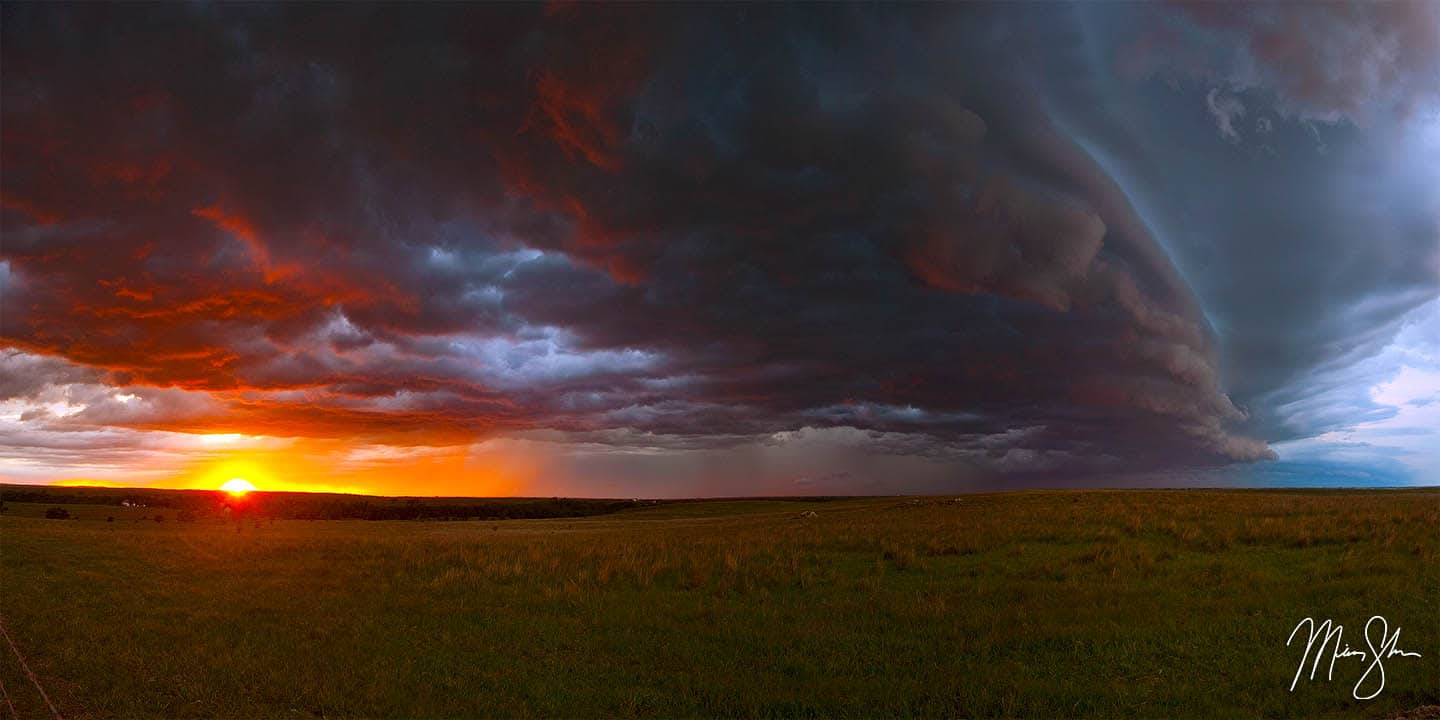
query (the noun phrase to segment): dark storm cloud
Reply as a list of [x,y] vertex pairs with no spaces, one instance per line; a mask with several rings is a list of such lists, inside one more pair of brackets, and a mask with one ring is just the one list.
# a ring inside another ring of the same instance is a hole
[[[1283,115],[1328,122],[1344,119],[1363,125],[1386,121],[1388,116],[1425,112],[1440,100],[1440,13],[1435,3],[1422,0],[1402,0],[1380,3],[1177,3],[1166,9],[1149,8],[1145,33],[1130,45],[1124,57],[1126,70],[1133,73],[1166,72],[1204,79],[1234,90],[1258,89],[1274,99],[1274,110]],[[1212,96],[1221,122],[1246,113],[1237,98],[1218,93]]]
[[[1253,412],[1246,431],[1274,441],[1311,436],[1364,421],[1382,409],[1368,400],[1368,392],[1385,374],[1355,372],[1393,341],[1406,315],[1440,294],[1440,80],[1440,20],[1434,3],[1192,4],[1169,7],[1112,6],[1090,9],[1086,24],[1093,46],[1117,48],[1117,77],[1102,78],[1087,91],[1111,110],[1087,111],[1081,103],[1068,110],[1069,124],[1105,148],[1111,173],[1127,179],[1127,188],[1185,274],[1215,326],[1231,395]],[[1342,381],[1351,400],[1329,401]]]
[[[1168,89],[1160,77],[1211,77],[1158,65],[1145,37],[1105,18],[1152,11],[1061,6],[229,6],[9,7],[4,22],[4,342],[28,353],[68,360],[51,378],[93,367],[111,387],[161,386],[213,393],[216,410],[176,419],[178,427],[397,437],[426,430],[455,438],[504,432],[560,431],[580,442],[677,450],[729,446],[807,427],[857,428],[857,441],[881,452],[965,460],[986,471],[1143,468],[1269,458],[1267,446],[1235,432],[1245,422],[1262,439],[1285,436],[1268,399],[1318,362],[1372,342],[1356,327],[1395,318],[1434,285],[1411,259],[1429,240],[1412,196],[1348,186],[1333,164],[1355,162],[1341,129],[1323,128],[1336,151],[1297,159],[1313,139],[1299,121],[1330,119],[1359,107],[1338,87],[1283,82],[1295,64],[1286,53],[1241,79]],[[1382,227],[1396,240],[1335,284],[1314,283],[1357,227]],[[1357,200],[1331,215],[1273,212],[1340,190]],[[1239,49],[1266,58],[1260,31],[1219,29]],[[1279,156],[1247,156],[1260,117]],[[1368,314],[1336,316],[1326,308],[1389,296]],[[1285,98],[1265,112],[1250,92]],[[1213,42],[1194,50],[1198,68],[1211,58]],[[1221,25],[1177,11],[1178,22]],[[1240,78],[1227,64],[1213,78]]]

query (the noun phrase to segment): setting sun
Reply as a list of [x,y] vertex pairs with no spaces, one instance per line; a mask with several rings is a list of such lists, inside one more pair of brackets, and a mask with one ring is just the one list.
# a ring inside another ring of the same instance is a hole
[[241,496],[257,489],[253,484],[246,480],[241,478],[232,478],[221,485],[220,489],[232,495]]

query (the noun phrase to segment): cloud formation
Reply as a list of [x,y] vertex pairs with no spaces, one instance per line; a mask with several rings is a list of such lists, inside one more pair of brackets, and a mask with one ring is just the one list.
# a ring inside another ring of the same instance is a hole
[[[1345,182],[1332,172],[1278,199],[1268,182],[1316,159],[1287,157],[1235,184],[1192,188],[1244,161],[1181,143],[1161,152],[1150,142],[1183,104],[1151,97],[1157,77],[1184,78],[1102,15],[1143,10],[1072,7],[556,6],[6,6],[0,297],[4,401],[21,408],[2,442],[23,458],[39,433],[109,430],[235,432],[391,447],[465,445],[503,436],[677,454],[763,446],[816,432],[873,456],[930,458],[958,476],[1206,467],[1275,457],[1265,441],[1288,439],[1277,399],[1321,357],[1383,344],[1386,333],[1357,334],[1356,322],[1391,323],[1436,287],[1410,260],[1435,239],[1406,194],[1357,198],[1334,218],[1271,212]],[[1294,136],[1283,122],[1359,118],[1364,98],[1424,98],[1424,81],[1364,74],[1317,87],[1294,75],[1332,29],[1327,15],[1217,15],[1185,7],[1152,27],[1188,23],[1233,44],[1249,60],[1218,66],[1189,92],[1240,152],[1250,91],[1274,94],[1275,141]],[[1349,227],[1371,221],[1394,227],[1388,258],[1330,285],[1295,277],[1278,303],[1266,296],[1297,249],[1278,237],[1344,248]],[[1402,76],[1426,62],[1433,38],[1390,35],[1393,10],[1376,10],[1365,42],[1395,45]],[[1297,28],[1307,39],[1289,50],[1268,48],[1266,28]],[[1117,119],[1095,96],[1128,98],[1143,110]],[[1134,181],[1150,176],[1177,192],[1157,201]],[[827,441],[804,444],[810,457],[847,455]],[[1346,302],[1364,318],[1336,319],[1330,309]]]
[[1440,9],[1426,0],[1399,0],[1385,3],[1309,3],[1263,2],[1233,3],[1184,2],[1117,10],[1106,19],[1123,14],[1129,27],[1139,27],[1141,32],[1120,39],[1115,68],[1129,78],[1158,74],[1179,83],[1188,80],[1207,83],[1215,89],[1206,97],[1213,113],[1217,107],[1243,108],[1231,93],[1258,91],[1281,117],[1324,123],[1349,122],[1368,127],[1398,116],[1424,115],[1440,100],[1440,81],[1434,74],[1440,63]]

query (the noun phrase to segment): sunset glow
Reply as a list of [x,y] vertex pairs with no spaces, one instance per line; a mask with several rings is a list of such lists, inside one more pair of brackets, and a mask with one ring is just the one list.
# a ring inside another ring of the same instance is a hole
[[257,489],[253,484],[246,480],[241,478],[234,478],[227,481],[220,486],[220,489],[234,496],[243,496],[248,493]]

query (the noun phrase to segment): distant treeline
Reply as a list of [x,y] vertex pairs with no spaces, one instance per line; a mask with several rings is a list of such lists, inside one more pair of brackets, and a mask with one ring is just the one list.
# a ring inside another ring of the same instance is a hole
[[461,503],[446,499],[438,503],[425,499],[407,499],[398,503],[387,499],[369,499],[351,500],[267,497],[257,497],[264,506],[256,510],[264,515],[293,519],[429,520],[488,520],[580,517],[610,513],[638,506],[635,502],[614,500],[552,499],[544,500],[501,500]]
[[176,491],[80,487],[75,488],[40,486],[4,485],[0,487],[0,499],[6,502],[60,504],[120,505],[127,504],[161,508],[187,508],[203,502],[207,503],[214,500],[216,493],[201,491]]
[[[696,500],[642,500],[547,498],[388,497],[325,493],[283,492],[255,492],[238,499],[219,491],[139,488],[63,487],[0,484],[0,506],[5,502],[62,505],[128,506],[178,511],[179,520],[238,515],[285,519],[328,520],[485,520],[567,518],[600,515],[645,506],[692,502]],[[814,502],[838,499],[833,497],[777,497],[760,499]]]
[[256,492],[237,499],[218,491],[79,487],[75,488],[4,485],[0,487],[0,502],[64,505],[78,504],[145,507],[184,511],[188,516],[205,517],[238,514],[286,519],[334,520],[339,519],[382,520],[487,520],[579,517],[604,514],[661,502],[650,500],[581,499],[553,498],[548,499],[402,498],[316,493]]

